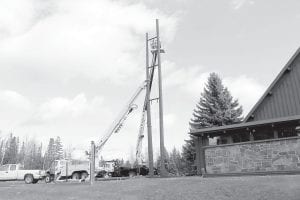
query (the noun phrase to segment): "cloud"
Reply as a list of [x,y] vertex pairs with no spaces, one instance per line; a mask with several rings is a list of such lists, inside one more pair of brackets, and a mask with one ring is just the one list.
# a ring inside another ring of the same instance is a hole
[[1,1],[0,12],[0,40],[6,37],[13,36],[20,34],[27,30],[31,25],[31,21],[33,20],[33,16],[32,14],[34,11],[32,1],[28,0],[20,1],[3,0]]
[[[176,19],[172,16],[168,16],[154,9],[149,9],[140,3],[132,4],[128,5],[122,2],[105,0],[99,1],[94,0],[88,1],[80,0],[72,1],[68,0],[56,1],[48,1],[47,6],[41,4],[42,1],[34,1],[27,0],[22,3],[22,7],[17,3],[20,1],[5,1],[8,6],[12,7],[10,14],[1,14],[1,35],[5,34],[8,36],[0,38],[0,64],[6,67],[27,68],[28,74],[35,70],[41,73],[46,72],[51,73],[59,71],[58,76],[65,81],[77,76],[85,76],[89,79],[99,80],[106,79],[116,83],[121,83],[129,77],[133,77],[141,73],[142,68],[139,66],[143,63],[143,57],[139,55],[144,51],[144,35],[146,31],[154,32],[155,23],[154,18],[161,18],[162,36],[165,42],[170,42],[174,36],[176,29]],[[45,13],[45,7],[52,12],[48,12],[46,17],[40,13]],[[24,6],[24,10],[20,9]]]
[[0,122],[1,126],[0,130],[11,130],[16,126],[22,121],[26,119],[31,116],[33,106],[34,106],[30,100],[21,94],[15,91],[9,90],[0,90]]
[[255,3],[253,0],[232,0],[231,3],[231,5],[234,10],[238,10],[243,7],[243,6],[247,4],[252,5]]
[[90,101],[88,101],[85,95],[86,94],[81,93],[76,96],[72,99],[70,99],[62,97],[57,97],[45,102],[41,105],[39,107],[33,118],[37,121],[44,122],[50,121],[53,120],[62,120],[65,118],[75,118],[82,117],[82,115],[88,112],[92,112],[98,107],[102,106],[103,98],[101,97],[95,97]]
[[167,87],[175,87],[191,93],[195,93],[195,91],[199,91],[202,89],[198,87],[203,87],[206,80],[210,72],[206,72],[204,67],[200,66],[179,67],[173,62],[167,60],[162,64],[164,67],[163,74],[165,75],[164,80],[164,86]]
[[7,108],[8,107],[16,109],[27,110],[29,110],[32,106],[30,100],[24,96],[19,93],[15,91],[9,90],[2,90],[4,91],[0,91],[0,105]]
[[82,120],[82,118],[93,115],[101,110],[103,112],[109,112],[103,108],[103,104],[104,98],[100,96],[96,96],[91,99],[87,99],[84,93],[76,95],[73,99],[69,99],[64,97],[56,97],[49,100],[40,104],[33,103],[31,100],[15,91],[4,90],[6,91],[0,91],[0,123],[2,124],[1,129],[5,129],[7,130],[19,127],[23,127],[29,126],[33,127],[48,124],[52,124],[59,121],[62,124],[73,119],[78,120]]
[[224,83],[228,88],[233,96],[239,100],[239,102],[243,107],[244,111],[244,115],[246,115],[262,95],[266,88],[254,79],[245,75],[240,75],[242,76],[234,77],[225,77],[224,79]]

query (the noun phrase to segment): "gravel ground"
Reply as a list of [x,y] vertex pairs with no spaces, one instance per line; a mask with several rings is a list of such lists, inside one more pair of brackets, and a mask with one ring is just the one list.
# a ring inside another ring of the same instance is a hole
[[231,177],[219,177],[211,178],[191,177],[169,178],[135,178],[115,181],[97,181],[92,187],[86,183],[55,183],[48,184],[42,183],[26,185],[22,182],[0,182],[0,199],[7,200],[47,200],[53,199],[58,200],[62,199],[64,200],[107,199],[138,200],[145,199],[150,200],[154,199],[169,200],[190,200],[194,199],[201,200],[226,200],[230,199],[239,200],[300,200],[300,175],[283,175],[279,176],[265,176]]

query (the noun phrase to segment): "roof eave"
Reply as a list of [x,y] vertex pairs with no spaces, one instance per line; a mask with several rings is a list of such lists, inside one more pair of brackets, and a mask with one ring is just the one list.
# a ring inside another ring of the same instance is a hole
[[242,123],[238,124],[222,126],[208,128],[200,129],[195,130],[190,132],[189,134],[196,136],[202,136],[205,134],[209,134],[218,132],[222,132],[232,130],[240,129],[250,127],[248,128],[253,127],[261,125],[272,124],[283,122],[293,121],[298,120],[300,121],[300,115],[294,115],[296,116],[291,116],[287,117],[272,119],[264,120],[249,122]]

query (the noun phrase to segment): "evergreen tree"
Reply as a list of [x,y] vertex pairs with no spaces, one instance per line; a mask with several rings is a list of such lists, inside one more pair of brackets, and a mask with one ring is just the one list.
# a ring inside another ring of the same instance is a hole
[[29,157],[28,155],[29,159],[27,161],[29,162],[25,163],[24,167],[27,169],[36,169],[36,154],[37,150],[36,145],[34,142],[30,141],[30,146]]
[[10,138],[5,142],[4,147],[4,149],[2,161],[3,166],[5,164],[9,164],[10,160],[10,154],[9,156],[10,152],[9,147],[10,139],[12,138]]
[[184,173],[183,160],[180,152],[174,147],[170,154],[169,158],[170,162],[169,160],[170,166],[169,164],[169,169],[171,172],[172,173],[178,175],[182,175]]
[[36,166],[34,166],[38,169],[42,169],[43,167],[43,163],[42,148],[42,142],[39,147],[38,146],[37,151],[35,156],[35,160]]
[[183,146],[182,150],[183,166],[183,170],[185,174],[195,173],[194,161],[196,157],[195,148],[195,141],[194,143],[195,138],[192,136],[188,136],[191,138],[187,140],[185,140],[185,144]]
[[234,100],[227,88],[224,87],[222,81],[216,73],[211,73],[208,79],[208,83],[206,85],[202,94],[199,102],[194,110],[193,114],[193,118],[191,119],[190,126],[191,130],[205,128],[215,126],[220,126],[232,124],[241,122],[242,108],[243,107],[239,106],[238,100]]
[[4,148],[5,144],[4,139],[1,138],[0,141],[0,165],[4,164],[3,163],[4,153],[5,152]]
[[25,147],[25,143],[23,140],[22,145],[20,149],[20,151],[18,157],[18,163],[20,163],[24,165],[25,159],[25,151],[26,153]]
[[18,151],[18,140],[11,132],[9,140],[7,141],[6,146],[5,154],[3,160],[3,164],[13,164],[17,163]]
[[57,136],[57,137],[54,144],[55,146],[55,159],[63,159],[64,155],[63,146],[61,142],[61,140],[59,136]]
[[[164,155],[165,157],[164,162],[165,170],[170,173],[173,173],[169,171],[170,160],[169,153],[166,149],[164,149],[165,151]],[[161,156],[159,156],[161,155],[157,156],[157,160],[156,160],[154,165],[156,166],[158,173],[160,173],[161,163]]]
[[54,138],[50,138],[49,141],[48,145],[47,150],[45,153],[44,160],[44,164],[43,168],[46,169],[50,168],[51,164],[55,159],[55,149]]
[[4,158],[6,151],[7,146],[7,142],[5,138],[3,136],[0,141],[0,165],[3,165]]
[[[215,126],[220,126],[232,124],[241,122],[242,118],[242,107],[239,105],[238,100],[234,100],[229,91],[223,84],[219,76],[215,73],[211,73],[209,77],[199,101],[196,106],[193,112],[193,116],[190,122],[190,130],[205,128]],[[190,136],[190,139],[186,141],[185,145],[183,147],[183,156],[185,163],[185,168],[187,172],[191,172],[194,168],[193,166],[195,158],[195,146],[194,137]]]

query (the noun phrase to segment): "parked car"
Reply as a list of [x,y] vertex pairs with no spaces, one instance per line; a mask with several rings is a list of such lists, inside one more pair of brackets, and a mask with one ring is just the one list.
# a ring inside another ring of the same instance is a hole
[[0,181],[7,181],[20,180],[24,180],[26,184],[30,184],[31,183],[35,184],[36,183],[40,180],[44,179],[46,175],[44,170],[25,170],[21,164],[7,164],[5,165],[0,166]]

